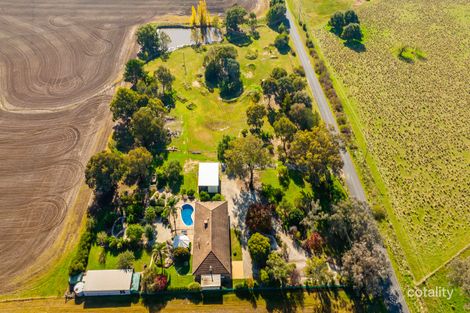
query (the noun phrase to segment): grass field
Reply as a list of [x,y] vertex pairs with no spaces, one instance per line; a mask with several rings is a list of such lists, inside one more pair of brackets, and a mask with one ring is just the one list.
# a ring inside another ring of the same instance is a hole
[[[176,78],[174,86],[179,98],[174,109],[169,114],[177,119],[169,124],[169,128],[180,131],[181,135],[173,140],[170,146],[176,147],[178,151],[169,153],[169,160],[178,160],[184,165],[185,173],[185,181],[182,188],[196,188],[197,161],[204,160],[216,160],[217,145],[224,134],[237,136],[241,130],[247,128],[245,112],[251,101],[247,94],[250,90],[258,88],[262,79],[266,78],[274,67],[283,67],[289,72],[299,65],[298,60],[290,54],[282,55],[274,47],[270,47],[277,34],[264,25],[260,25],[258,29],[260,33],[260,40],[254,40],[250,46],[241,48],[236,46],[242,73],[242,79],[245,87],[244,92],[239,98],[228,102],[223,102],[217,89],[210,93],[204,86],[204,73],[203,64],[204,52],[198,52],[192,48],[183,48],[172,53],[167,61],[157,60],[149,63],[145,68],[152,73],[160,64],[170,68]],[[251,60],[246,57],[248,53],[255,53],[259,56],[255,59]]]
[[[366,185],[370,201],[387,209],[389,223],[383,223],[382,228],[387,236],[386,241],[393,254],[393,261],[400,271],[399,275],[410,284],[421,280],[448,260],[470,243],[470,200],[468,192],[470,177],[470,165],[468,121],[470,117],[468,107],[470,100],[465,84],[470,78],[466,65],[469,61],[469,43],[467,34],[470,30],[470,8],[467,1],[458,1],[450,4],[437,1],[373,1],[355,7],[361,20],[362,28],[366,31],[365,52],[358,53],[346,47],[322,25],[307,19],[318,45],[334,76],[335,86],[344,103],[344,107],[356,136],[355,143],[359,149],[354,151],[357,167],[366,169],[361,176]],[[397,51],[404,47],[420,52],[418,56],[409,61],[399,57]],[[303,8],[309,8],[310,1],[301,0]]]
[[[324,293],[288,293],[285,297],[271,293],[261,294],[254,298],[242,300],[233,294],[227,294],[222,297],[211,297],[188,299],[166,299],[161,297],[149,300],[144,304],[137,299],[132,299],[126,297],[90,299],[77,305],[72,300],[65,304],[63,298],[30,300],[0,303],[0,312],[17,313],[15,312],[28,313],[38,312],[51,313],[102,312],[114,313],[121,312],[197,312],[290,312],[333,312],[337,313],[356,312],[353,305],[344,291]],[[374,308],[374,312],[384,312],[379,308]]]
[[242,253],[241,244],[235,233],[234,229],[232,227],[230,230],[231,247],[232,257],[232,261],[242,261]]
[[[118,254],[113,253],[107,250],[106,256],[106,260],[105,264],[99,263],[99,258],[100,252],[102,248],[94,244],[90,250],[87,270],[117,269],[117,258]],[[151,252],[144,249],[135,253],[136,260],[134,263],[134,267],[135,271],[140,272],[144,270],[144,265],[150,265]]]

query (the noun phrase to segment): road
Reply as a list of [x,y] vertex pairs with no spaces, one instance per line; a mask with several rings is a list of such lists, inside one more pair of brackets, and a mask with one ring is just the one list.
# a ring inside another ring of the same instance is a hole
[[[323,120],[335,133],[339,133],[339,128],[337,124],[319,81],[315,73],[308,54],[299,33],[296,21],[288,7],[287,15],[290,25],[290,37],[294,44],[297,53],[305,72],[308,84],[312,92],[319,109],[320,114]],[[341,152],[341,157],[344,163],[343,172],[344,177],[351,196],[361,201],[366,201],[365,193],[352,161],[349,151],[345,150]],[[390,292],[384,298],[390,312],[399,312],[410,313],[409,309],[407,305],[393,268],[390,262],[387,252],[384,247],[385,256],[386,254],[390,270]]]

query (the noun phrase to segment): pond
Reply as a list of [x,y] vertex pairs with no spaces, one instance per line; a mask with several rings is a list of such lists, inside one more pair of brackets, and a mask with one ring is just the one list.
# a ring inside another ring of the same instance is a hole
[[183,206],[182,204],[181,215],[183,222],[186,226],[192,226],[193,224],[193,220],[192,215],[194,211],[194,209],[192,205],[188,204],[184,204]]
[[169,50],[173,51],[180,48],[197,44],[198,42],[202,44],[208,44],[221,41],[223,37],[219,29],[213,28],[207,28],[201,32],[201,29],[197,28],[196,29],[186,28],[160,28],[159,32],[164,32],[170,37],[171,41],[169,45]]

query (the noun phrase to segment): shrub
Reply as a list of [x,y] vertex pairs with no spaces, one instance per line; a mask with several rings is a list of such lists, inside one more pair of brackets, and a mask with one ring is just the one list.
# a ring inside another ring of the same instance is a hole
[[89,252],[90,250],[93,239],[92,233],[88,230],[83,233],[80,239],[78,246],[77,251],[69,267],[69,275],[75,275],[81,272],[85,271],[88,261]]
[[201,193],[200,191],[199,197],[201,201],[210,201],[211,199],[211,198],[208,192],[204,191],[202,191]]
[[96,241],[99,246],[104,247],[108,244],[108,236],[106,232],[104,231],[102,231],[97,234],[97,239]]
[[167,276],[163,275],[157,275],[154,279],[153,290],[156,291],[162,291],[166,289],[168,284],[168,280]]
[[142,238],[142,236],[144,232],[144,230],[142,226],[138,224],[131,224],[130,226],[129,224],[126,230],[126,236],[130,243],[134,245],[139,243]]
[[153,225],[146,225],[144,230],[145,236],[146,237],[148,241],[152,241],[154,238],[154,230],[152,226]]
[[248,228],[252,232],[270,232],[272,229],[272,217],[273,209],[272,205],[266,205],[259,203],[255,203],[250,205],[247,211],[245,222]]
[[144,218],[147,223],[152,223],[156,216],[155,208],[151,206],[149,206],[145,211]]
[[98,260],[100,264],[105,264],[106,262],[106,256],[107,258],[106,250],[103,248],[100,249],[99,259],[100,260]]
[[248,248],[251,256],[254,262],[260,265],[264,264],[270,252],[270,242],[269,238],[259,233],[254,233],[248,241]]
[[344,29],[341,36],[344,40],[349,41],[355,41],[353,40],[361,41],[363,36],[359,24],[355,23],[354,23],[347,25]]
[[188,248],[180,247],[178,247],[174,249],[173,254],[174,262],[180,264],[189,261],[190,256],[190,252]]
[[190,198],[194,198],[195,193],[194,189],[189,189],[186,194],[188,194],[186,195]]
[[289,43],[289,35],[285,33],[281,33],[275,38],[274,45],[281,53],[284,53],[290,50]]
[[261,196],[265,198],[269,203],[279,203],[282,199],[284,197],[284,193],[280,188],[276,188],[271,185],[263,183],[261,189]]
[[263,285],[270,285],[271,283],[270,277],[268,273],[265,269],[261,269],[259,273],[259,277],[260,281]]
[[187,286],[187,287],[189,291],[201,291],[201,285],[197,282],[193,282],[191,283]]
[[133,253],[131,251],[127,250],[126,251],[119,254],[117,258],[117,267],[120,269],[129,269],[133,267],[133,263],[135,262],[135,257]]
[[221,194],[217,193],[214,195],[213,194],[212,201],[221,201],[222,199],[222,198]]

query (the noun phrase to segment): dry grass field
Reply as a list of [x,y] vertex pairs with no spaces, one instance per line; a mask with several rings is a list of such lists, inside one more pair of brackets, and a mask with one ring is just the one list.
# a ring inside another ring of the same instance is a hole
[[[347,47],[324,27],[312,27],[318,45],[331,66],[340,86],[338,92],[350,100],[345,105],[348,116],[361,135],[357,139],[357,144],[363,148],[357,155],[359,161],[365,157],[380,191],[390,205],[387,209],[390,221],[400,245],[391,248],[395,255],[404,255],[406,262],[398,265],[403,274],[417,282],[442,265],[470,243],[470,97],[469,89],[470,75],[469,69],[470,59],[470,6],[467,0],[448,1],[426,0],[373,0],[354,7],[360,18],[365,37],[365,51],[359,52]],[[422,53],[414,60],[406,60],[398,56],[398,50],[405,48]],[[309,1],[303,1],[305,9]]]
[[[124,63],[135,48],[132,34],[137,25],[153,20],[158,16],[166,14],[186,14],[195,0],[145,0],[58,1],[0,0],[0,221],[0,281],[0,294],[6,293],[17,287],[24,277],[31,278],[51,265],[62,252],[71,238],[75,238],[87,201],[76,202],[78,192],[83,184],[83,169],[90,156],[105,146],[111,130],[111,124],[108,106],[114,87]],[[212,12],[219,12],[236,2],[235,0],[208,0]],[[237,1],[249,7],[256,5],[256,1]],[[81,197],[89,198],[90,192],[81,192]]]

